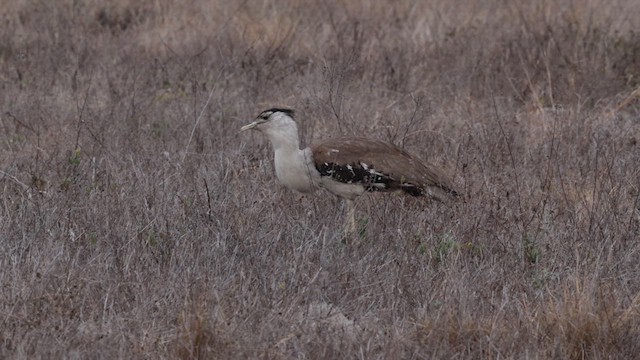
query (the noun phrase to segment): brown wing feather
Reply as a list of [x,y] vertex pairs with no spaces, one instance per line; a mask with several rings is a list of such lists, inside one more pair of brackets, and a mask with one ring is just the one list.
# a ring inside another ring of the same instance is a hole
[[[435,188],[453,196],[458,195],[447,176],[440,170],[431,164],[425,163],[403,150],[390,143],[384,141],[355,137],[344,137],[326,140],[312,147],[315,166],[319,169],[325,164],[335,164],[356,166],[360,167],[365,164],[370,168],[389,177],[395,181],[396,188],[400,188],[414,195],[419,195],[423,192],[419,189],[417,193],[412,193],[411,187],[422,189],[428,187]],[[436,198],[442,198],[441,194],[430,194]]]

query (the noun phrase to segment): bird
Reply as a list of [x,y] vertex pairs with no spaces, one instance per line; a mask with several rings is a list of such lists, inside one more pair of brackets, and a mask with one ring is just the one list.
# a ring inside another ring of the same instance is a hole
[[260,132],[266,136],[273,147],[276,178],[288,188],[301,193],[312,193],[318,189],[323,189],[345,200],[347,204],[347,217],[344,230],[346,237],[356,232],[355,211],[355,199],[368,192],[402,192],[412,196],[430,198],[440,202],[457,199],[462,194],[454,186],[451,179],[439,168],[424,161],[389,142],[361,137],[337,137],[318,142],[301,150],[297,125],[294,119],[294,109],[274,107],[263,111],[250,123],[241,127],[241,132],[252,129]]

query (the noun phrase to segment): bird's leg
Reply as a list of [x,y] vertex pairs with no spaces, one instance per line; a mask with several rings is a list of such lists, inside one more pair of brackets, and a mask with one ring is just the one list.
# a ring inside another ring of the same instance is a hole
[[344,233],[345,238],[350,237],[356,234],[357,230],[355,215],[355,204],[354,200],[347,199],[347,216]]

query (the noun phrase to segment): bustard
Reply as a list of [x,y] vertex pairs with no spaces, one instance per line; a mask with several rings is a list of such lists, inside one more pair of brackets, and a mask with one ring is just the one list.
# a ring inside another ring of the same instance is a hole
[[358,137],[347,137],[333,138],[323,141],[301,150],[297,126],[293,118],[294,114],[293,110],[284,108],[271,108],[260,113],[255,121],[242,127],[241,131],[252,129],[258,130],[267,136],[271,143],[275,152],[274,160],[276,176],[285,186],[302,193],[310,193],[318,188],[322,188],[346,200],[348,207],[344,233],[351,234],[356,230],[354,200],[365,192],[382,191],[380,192],[401,191],[413,196],[425,196],[443,202],[447,199],[457,197],[458,193],[447,176],[435,166],[419,160],[414,156],[388,142]]

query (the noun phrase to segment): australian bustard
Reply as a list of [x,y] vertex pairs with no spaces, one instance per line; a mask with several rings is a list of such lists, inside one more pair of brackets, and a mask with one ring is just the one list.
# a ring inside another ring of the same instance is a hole
[[242,127],[241,131],[252,129],[258,130],[267,136],[275,151],[274,163],[277,178],[287,187],[302,193],[310,193],[318,188],[322,188],[346,200],[348,207],[345,228],[346,235],[356,231],[354,199],[366,192],[380,191],[384,192],[402,191],[413,196],[425,196],[442,202],[449,198],[457,197],[459,193],[455,190],[451,182],[443,172],[430,164],[420,161],[414,156],[388,142],[357,137],[344,137],[328,139],[301,150],[297,127],[293,117],[293,110],[282,108],[272,108],[264,111],[251,123]]

